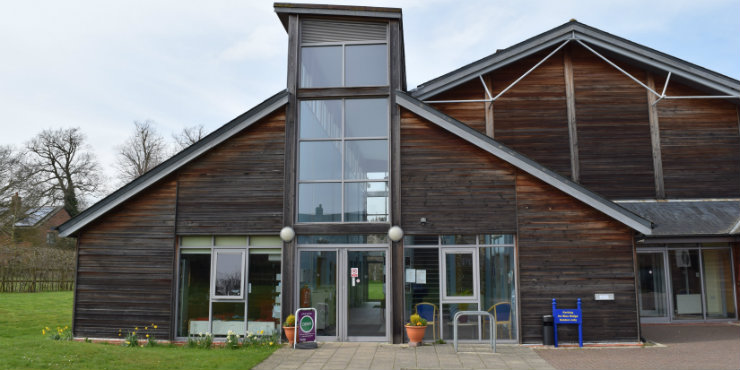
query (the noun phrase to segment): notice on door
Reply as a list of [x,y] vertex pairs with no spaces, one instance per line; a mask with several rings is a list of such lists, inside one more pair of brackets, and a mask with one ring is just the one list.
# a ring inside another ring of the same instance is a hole
[[359,277],[359,268],[353,267],[350,270],[351,274],[352,279],[353,278],[355,278]]

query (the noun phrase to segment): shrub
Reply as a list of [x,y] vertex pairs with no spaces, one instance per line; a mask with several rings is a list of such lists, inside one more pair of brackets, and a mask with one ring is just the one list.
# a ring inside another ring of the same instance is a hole
[[293,314],[290,314],[285,320],[283,324],[284,327],[294,327],[296,318],[295,317]]

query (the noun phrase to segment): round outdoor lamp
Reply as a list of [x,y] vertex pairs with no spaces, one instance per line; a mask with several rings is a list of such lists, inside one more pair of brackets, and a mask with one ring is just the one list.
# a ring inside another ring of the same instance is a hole
[[289,242],[293,240],[295,236],[295,232],[293,228],[289,226],[285,226],[285,227],[281,229],[280,234],[279,234],[281,239],[285,242]]
[[403,230],[398,226],[392,226],[388,231],[388,235],[390,239],[394,242],[398,242],[399,241],[403,238],[404,234]]

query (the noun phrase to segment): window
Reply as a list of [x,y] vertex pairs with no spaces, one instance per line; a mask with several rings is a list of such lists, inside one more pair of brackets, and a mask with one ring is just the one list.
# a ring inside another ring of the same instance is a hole
[[281,251],[282,241],[276,236],[218,235],[220,236],[180,236],[180,243],[177,336],[182,337],[208,332],[218,337],[224,337],[230,330],[242,336],[248,331],[270,335],[279,332],[281,311]]
[[354,44],[340,43],[339,45],[303,46],[301,52],[300,87],[305,88],[371,86],[383,86],[388,85],[388,60],[386,43],[368,44]]
[[314,100],[301,101],[299,107],[298,186],[298,222],[387,222],[389,205],[388,200],[389,151],[388,144],[389,116],[388,99],[384,98],[366,99]]

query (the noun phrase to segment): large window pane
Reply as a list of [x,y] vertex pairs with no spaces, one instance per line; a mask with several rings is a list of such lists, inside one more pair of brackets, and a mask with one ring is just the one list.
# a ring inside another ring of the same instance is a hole
[[209,308],[209,294],[211,270],[211,259],[210,250],[205,253],[195,254],[182,254],[180,259],[179,280],[178,328],[177,333],[177,337],[184,337],[201,332],[208,332]]
[[298,191],[298,222],[337,222],[341,221],[341,183],[321,183],[315,184],[299,184]]
[[425,334],[425,340],[435,340],[440,337],[440,322],[439,286],[440,282],[439,273],[439,248],[405,248],[404,253],[404,275],[405,297],[405,309],[404,320],[407,321],[411,314],[417,313],[428,321],[429,326]]
[[301,142],[299,149],[299,180],[341,180],[341,150],[339,141],[321,141],[319,142]]
[[216,271],[214,285],[214,296],[221,297],[226,297],[241,298],[243,295],[243,270],[244,252],[238,251],[215,251],[216,259]]
[[379,180],[385,180],[388,176],[388,151],[387,140],[362,140],[358,141],[345,141],[345,179],[355,179],[360,180],[364,179]]
[[645,317],[663,317],[667,316],[667,304],[665,290],[664,257],[663,251],[655,253],[637,253],[638,260],[639,282],[640,289],[639,294],[639,300],[640,316]]
[[212,302],[212,335],[220,337],[224,337],[231,331],[238,335],[245,335],[245,318],[244,314],[245,306],[244,302]]
[[279,331],[281,311],[281,254],[280,249],[251,249],[249,256],[248,303],[248,331],[255,334],[271,335]]
[[345,222],[384,222],[388,220],[388,186],[386,182],[362,182],[358,183],[345,183]]
[[345,86],[379,86],[388,84],[388,78],[387,45],[384,44],[380,45],[346,45]]
[[341,129],[342,115],[341,100],[309,100],[300,102],[300,138],[305,139],[340,138],[342,134]]
[[473,257],[472,253],[445,253],[446,297],[469,297],[474,296],[474,286]]
[[345,133],[346,137],[388,137],[388,122],[389,118],[388,105],[388,100],[384,98],[382,99],[349,99],[345,101],[345,118],[346,122]]
[[299,307],[315,307],[317,311],[316,325],[318,336],[336,336],[337,292],[337,281],[336,277],[337,263],[337,252],[331,251],[302,251],[300,255],[300,274]]
[[699,251],[695,249],[670,250],[669,258],[673,295],[674,319],[703,319],[702,298],[702,292],[699,261]]
[[[496,320],[497,339],[515,339],[517,335],[516,328],[516,318],[514,260],[514,248],[494,247],[481,247],[479,251],[480,279],[480,293],[481,309],[490,312]],[[487,320],[483,320],[487,323],[483,327],[484,340],[490,338],[490,331]]]
[[342,46],[323,46],[321,47],[303,47],[301,55],[301,80],[300,86],[304,88],[341,86],[342,70]]
[[386,336],[386,296],[385,251],[347,251],[347,264],[350,269],[356,268],[359,274],[357,278],[349,276],[352,282],[347,285],[347,322],[351,323],[347,328],[347,336]]
[[730,258],[730,249],[704,249],[702,253],[704,279],[706,302],[706,313],[707,319],[723,319],[735,317],[735,308],[733,296],[731,256]]

